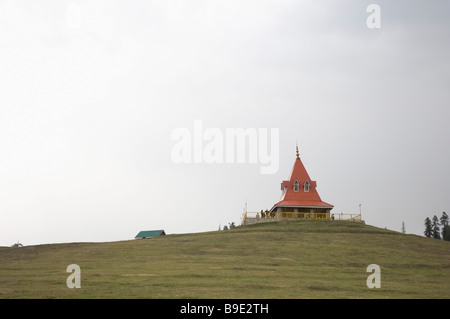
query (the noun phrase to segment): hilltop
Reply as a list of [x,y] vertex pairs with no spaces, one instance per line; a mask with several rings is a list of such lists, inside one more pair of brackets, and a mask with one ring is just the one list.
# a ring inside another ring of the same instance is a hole
[[[450,275],[450,243],[414,235],[407,235],[359,223],[346,221],[303,221],[285,222],[281,221],[235,228],[231,230],[200,233],[167,235],[159,238],[99,243],[75,243],[40,245],[17,248],[0,247],[0,298],[450,298],[450,283],[447,279]],[[368,289],[366,285],[367,274],[366,269],[369,264],[378,264],[381,268],[381,289]],[[81,269],[81,289],[69,289],[66,285],[67,274],[66,269],[69,264],[78,264]]]

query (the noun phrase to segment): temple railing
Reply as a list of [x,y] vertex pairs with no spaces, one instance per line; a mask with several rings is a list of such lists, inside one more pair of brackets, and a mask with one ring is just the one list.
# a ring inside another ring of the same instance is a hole
[[241,219],[241,225],[243,225],[246,219],[270,221],[281,220],[285,219],[288,220],[339,220],[358,221],[362,221],[362,217],[361,214],[355,214],[333,213],[295,212],[244,212]]

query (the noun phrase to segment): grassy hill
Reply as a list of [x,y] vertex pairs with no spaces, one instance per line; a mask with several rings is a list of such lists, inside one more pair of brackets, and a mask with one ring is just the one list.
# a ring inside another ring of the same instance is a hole
[[[0,248],[0,298],[450,298],[450,243],[414,235],[407,235],[358,223],[339,221],[300,221],[296,222],[277,222],[241,227],[232,230],[178,235],[169,235],[157,238],[103,243],[76,243],[41,245],[18,248]],[[368,289],[366,285],[367,274],[366,269],[369,264],[378,264],[381,268],[381,289]],[[81,268],[81,289],[69,289],[66,285],[67,274],[66,269],[69,264],[78,264]]]

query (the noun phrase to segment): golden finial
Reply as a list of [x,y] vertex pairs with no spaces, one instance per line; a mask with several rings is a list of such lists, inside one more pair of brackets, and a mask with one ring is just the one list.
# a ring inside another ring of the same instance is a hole
[[299,158],[298,144],[296,142],[296,157]]

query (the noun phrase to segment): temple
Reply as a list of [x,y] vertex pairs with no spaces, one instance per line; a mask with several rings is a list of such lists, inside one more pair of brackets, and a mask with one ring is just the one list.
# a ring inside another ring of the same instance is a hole
[[364,222],[361,217],[361,212],[358,214],[343,214],[345,213],[330,214],[334,206],[321,200],[317,190],[317,182],[311,179],[301,160],[297,145],[296,150],[296,157],[289,179],[281,182],[281,188],[282,194],[280,200],[269,210],[257,212],[249,212],[245,209],[242,216],[241,225],[247,225],[256,223],[283,220],[346,220]]
[[296,158],[289,179],[282,182],[281,185],[281,189],[282,193],[280,201],[273,205],[273,206],[268,214],[275,215],[279,218],[312,219],[330,219],[330,211],[334,206],[323,201],[321,199],[316,189],[317,185],[317,181],[312,181],[300,158],[297,145],[296,150]]

